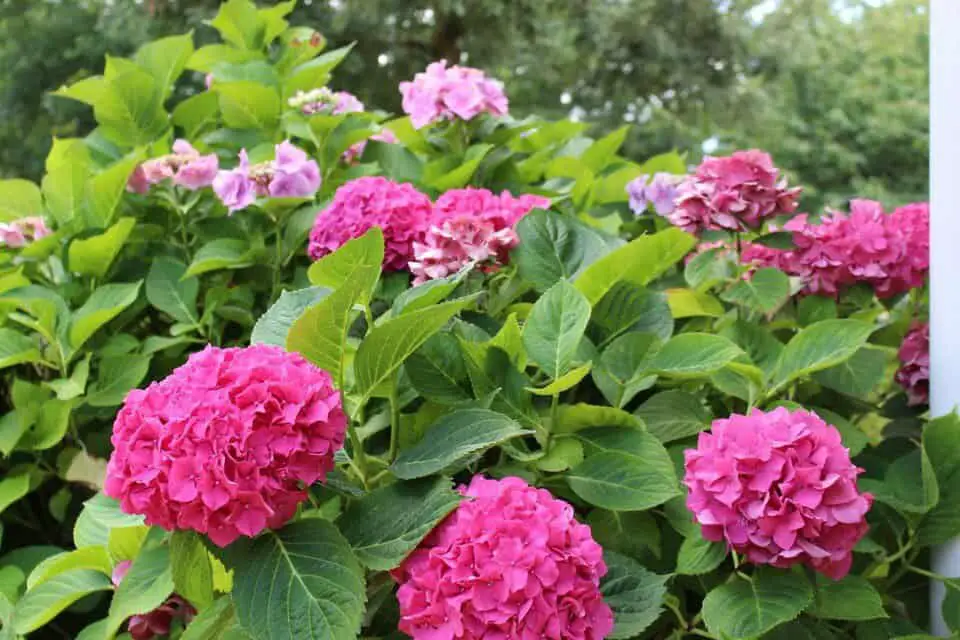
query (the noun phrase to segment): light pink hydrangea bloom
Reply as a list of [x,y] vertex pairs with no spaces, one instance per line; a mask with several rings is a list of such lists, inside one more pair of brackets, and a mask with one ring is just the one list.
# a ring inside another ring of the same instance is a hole
[[589,527],[576,521],[572,507],[544,490],[533,488],[517,477],[496,481],[477,476],[460,492],[469,497],[423,541],[393,574],[400,586],[397,593],[401,617],[399,629],[417,640],[479,640],[492,638],[526,640],[602,640],[613,630],[613,614],[600,595],[599,581],[607,572],[601,548],[593,539]]
[[929,350],[929,323],[916,323],[907,334],[898,352],[898,356],[901,364],[895,376],[897,383],[903,387],[907,394],[909,405],[926,405],[929,401],[930,359]]
[[685,452],[685,483],[689,490],[687,505],[707,540],[724,541],[750,562],[784,568],[803,563],[833,579],[840,579],[850,571],[853,548],[869,529],[865,517],[872,504],[872,495],[858,492],[856,478],[863,471],[853,464],[837,430],[812,413],[804,410],[790,411],[780,407],[766,413],[755,409],[749,416],[737,415],[714,421],[711,432],[700,433],[697,448]]
[[675,209],[666,216],[671,223],[689,232],[708,230],[721,230],[740,231],[759,228],[765,219],[779,214],[794,213],[801,188],[789,188],[768,154],[758,150],[736,152],[728,157],[707,157],[693,175],[680,182],[675,200]]
[[[129,618],[127,630],[133,640],[148,640],[169,634],[174,620],[181,620],[186,626],[193,618],[197,612],[191,604],[176,594],[172,594],[162,605],[151,611],[144,614],[134,615]],[[112,581],[115,586],[119,586],[132,565],[132,561],[126,560],[118,563],[112,573]]]
[[[300,91],[288,101],[291,106],[300,110],[306,115],[321,113],[332,115],[363,112],[365,108],[364,104],[354,95],[344,91],[334,92],[324,87],[306,92]],[[366,148],[366,140],[351,145],[343,154],[342,159],[345,164],[353,164]],[[391,130],[384,128],[371,136],[370,140],[392,144],[399,142],[396,136]]]
[[105,492],[120,501],[123,511],[144,515],[147,523],[169,530],[194,530],[204,534],[222,548],[241,536],[254,536],[266,528],[279,528],[294,515],[298,504],[305,499],[308,486],[324,478],[334,465],[334,454],[343,445],[346,423],[339,392],[333,388],[330,375],[298,356],[273,346],[256,345],[246,348],[208,348],[189,357],[188,362],[162,381],[129,393],[115,421],[112,439],[114,451],[108,464]]
[[373,227],[379,227],[383,231],[385,243],[384,269],[388,271],[404,271],[413,257],[413,242],[422,236],[430,220],[432,207],[429,197],[407,183],[400,184],[381,177],[367,176],[350,181],[338,188],[331,203],[318,215],[311,231],[308,252],[312,259],[316,260],[336,250],[348,241],[361,236]]
[[239,153],[239,163],[236,168],[229,170],[221,170],[213,181],[213,188],[216,195],[227,208],[230,213],[248,207],[256,200],[257,194],[256,186],[250,177],[250,168],[248,156],[244,148]]
[[513,227],[533,208],[550,208],[550,199],[534,195],[523,195],[516,197],[505,191],[498,196],[485,189],[469,187],[447,191],[435,202],[430,226],[419,241],[414,242],[414,260],[410,262],[410,270],[414,275],[414,286],[429,280],[446,277],[455,273],[471,263],[477,263],[487,270],[494,270],[508,261],[510,251],[520,241]]
[[173,143],[173,153],[145,161],[136,168],[128,180],[127,187],[128,191],[144,194],[153,185],[169,179],[178,185],[189,190],[195,190],[212,185],[219,169],[218,157],[214,154],[202,155],[187,140],[179,139]]
[[268,192],[271,197],[312,197],[320,187],[321,180],[319,167],[317,163],[308,157],[306,153],[293,145],[289,141],[285,141],[276,146],[275,159],[272,164],[272,178],[269,183]]
[[665,173],[657,173],[652,176],[642,175],[628,183],[626,188],[629,196],[629,205],[634,214],[641,215],[647,211],[648,205],[652,204],[658,215],[665,216],[670,214],[675,210],[679,184],[685,179],[681,176]]
[[213,183],[214,192],[231,213],[249,206],[254,203],[257,197],[275,197],[312,198],[322,183],[318,164],[304,152],[288,141],[284,141],[275,146],[275,159],[261,164],[250,166],[246,150],[242,149],[239,154],[239,165],[234,169],[220,171]]
[[9,223],[0,223],[0,246],[6,246],[12,248],[20,248],[35,240],[39,240],[53,233],[46,224],[45,220],[39,216],[30,216],[15,220]]
[[505,116],[508,111],[508,101],[501,82],[489,78],[480,70],[456,65],[448,67],[444,60],[429,64],[425,72],[416,74],[412,82],[402,82],[399,87],[403,97],[402,104],[404,112],[408,114],[414,127],[419,129],[442,120],[470,120],[482,113],[489,113],[495,116]]

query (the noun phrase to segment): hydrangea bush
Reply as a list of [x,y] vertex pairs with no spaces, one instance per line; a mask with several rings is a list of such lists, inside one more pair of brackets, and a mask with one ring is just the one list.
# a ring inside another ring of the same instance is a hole
[[930,548],[960,535],[960,420],[928,416],[929,374],[927,307],[929,211],[923,202],[888,212],[881,203],[853,199],[846,211],[804,211],[801,187],[762,150],[744,150],[692,164],[678,152],[641,160],[618,156],[627,129],[592,138],[585,123],[513,117],[502,84],[482,71],[439,61],[401,86],[405,114],[377,113],[338,89],[334,71],[350,48],[328,51],[318,30],[286,23],[294,1],[258,8],[248,0],[228,0],[210,23],[223,41],[196,48],[192,34],[160,39],[55,94],[91,106],[99,127],[83,139],[55,139],[42,183],[0,180],[0,475],[0,638],[356,639],[491,640],[922,638],[929,622],[928,583],[945,582],[944,618],[960,632],[960,584],[929,570]]

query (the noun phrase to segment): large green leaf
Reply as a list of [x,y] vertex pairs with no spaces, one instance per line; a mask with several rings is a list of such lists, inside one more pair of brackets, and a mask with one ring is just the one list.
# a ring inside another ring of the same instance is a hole
[[709,573],[718,567],[727,558],[727,549],[723,544],[704,539],[698,531],[695,534],[685,538],[679,549],[676,569],[676,573],[682,575],[700,575]]
[[159,257],[154,260],[145,282],[145,295],[151,305],[167,314],[176,321],[188,325],[198,325],[199,319],[196,303],[199,290],[199,280],[195,277],[184,277],[187,269],[186,265],[171,257]]
[[42,198],[40,190],[34,182],[21,179],[0,180],[0,221],[7,222],[21,218],[41,215],[43,209]]
[[960,535],[960,419],[954,412],[928,422],[924,428],[922,445],[936,477],[940,498],[938,504],[925,515],[918,528],[918,541],[923,545],[942,544]]
[[31,338],[11,329],[5,328],[0,328],[0,369],[26,363],[42,362],[42,356],[36,342]]
[[103,285],[95,290],[87,300],[74,314],[69,333],[70,344],[74,350],[78,350],[94,333],[132,304],[137,299],[142,281],[132,283],[120,283]]
[[175,531],[170,540],[170,555],[171,575],[176,592],[196,608],[201,610],[211,605],[214,599],[214,590],[213,571],[207,549],[199,535],[191,531]]
[[290,329],[299,317],[310,307],[316,304],[331,293],[328,289],[321,287],[310,287],[304,289],[282,292],[279,298],[257,321],[252,331],[250,339],[251,344],[266,344],[284,347],[286,345]]
[[351,504],[338,520],[340,530],[352,546],[357,558],[370,569],[383,571],[395,568],[443,518],[457,507],[462,497],[451,489],[449,480],[439,477],[409,482],[399,482],[376,490]]
[[27,581],[27,588],[31,589],[67,571],[78,569],[88,569],[97,571],[104,574],[109,574],[111,570],[111,561],[106,549],[102,547],[86,547],[68,552],[59,553],[44,559],[31,571]]
[[355,282],[344,286],[323,298],[300,315],[289,329],[286,339],[286,350],[297,352],[319,367],[331,373],[338,387],[344,389],[346,370],[347,334],[353,318],[352,309],[367,288],[362,282]]
[[674,329],[674,320],[665,294],[651,291],[641,286],[622,281],[615,284],[594,307],[591,317],[591,323],[595,329],[590,334],[598,344],[608,343],[627,331],[639,331],[653,334],[662,340],[670,339]]
[[279,121],[281,110],[281,100],[277,90],[254,81],[217,82],[214,87],[219,96],[221,112],[226,125],[239,129],[259,129],[269,131],[275,128]]
[[679,485],[673,463],[663,445],[653,436],[641,430],[618,427],[596,427],[576,432],[577,436],[582,439],[588,452],[586,460],[567,473],[567,482],[575,493],[590,504],[614,511],[642,511],[663,503],[679,494]]
[[84,193],[85,197],[83,208],[89,225],[96,228],[107,228],[113,224],[117,210],[126,192],[126,187],[130,176],[143,156],[139,153],[133,156],[122,159],[106,169],[100,172],[90,179]]
[[728,339],[718,335],[701,333],[685,333],[676,336],[666,342],[654,356],[647,363],[648,370],[661,375],[680,378],[706,376],[718,371],[742,355],[743,351],[735,344]]
[[249,637],[239,628],[231,596],[226,595],[218,598],[208,607],[202,610],[189,624],[179,640],[245,640]]
[[434,335],[409,357],[405,365],[405,369],[412,385],[418,393],[428,400],[442,404],[455,404],[471,400],[468,388],[466,364],[456,338],[450,332],[443,332]]
[[601,582],[601,592],[605,601],[614,612],[615,626],[611,634],[606,637],[614,640],[633,638],[644,631],[660,616],[667,591],[666,583],[670,579],[670,575],[658,575],[649,571],[633,559],[610,551],[605,551],[604,559],[609,571]]
[[231,546],[226,560],[234,572],[233,600],[239,622],[250,635],[259,640],[276,640],[294,638],[305,640],[354,640],[358,637],[364,609],[365,595],[364,574],[346,539],[330,522],[317,518],[311,518],[291,524],[278,531],[267,531],[254,540],[241,540]]
[[108,407],[120,405],[130,390],[137,387],[144,379],[148,371],[151,359],[150,355],[121,355],[107,357],[100,360],[98,375],[85,397],[85,402],[94,407]]
[[536,209],[521,220],[516,228],[520,241],[511,258],[518,268],[522,278],[533,285],[539,291],[546,291],[559,280],[573,278],[592,262],[607,252],[606,242],[598,233],[572,217]]
[[860,621],[887,617],[880,594],[869,581],[862,577],[854,575],[849,575],[839,581],[834,581],[818,575],[814,601],[809,610],[812,615],[827,619]]
[[7,472],[3,479],[0,479],[0,514],[12,504],[24,497],[30,490],[30,472],[29,468],[23,467]]
[[357,393],[365,400],[375,394],[380,386],[391,378],[407,358],[423,345],[429,338],[443,327],[452,318],[476,299],[473,295],[444,303],[392,318],[373,328],[360,344],[354,363]]
[[102,234],[87,238],[73,241],[69,247],[68,256],[68,263],[71,271],[81,274],[94,276],[100,278],[104,276],[119,254],[136,223],[134,218],[124,217]]
[[65,401],[57,399],[51,399],[44,402],[33,424],[24,433],[17,445],[17,449],[30,450],[45,450],[53,447],[60,443],[67,431],[71,414],[75,401]]
[[635,415],[644,422],[651,433],[664,443],[682,439],[695,435],[707,428],[710,423],[710,415],[704,407],[700,398],[687,392],[679,390],[668,390],[652,396],[636,410]]
[[456,411],[442,417],[429,429],[429,435],[411,448],[403,450],[391,467],[395,475],[402,479],[422,478],[459,465],[491,447],[514,438],[532,433],[524,428],[516,421],[506,415],[486,409],[473,408]]
[[790,340],[783,352],[776,370],[771,381],[774,389],[779,389],[796,379],[840,364],[852,356],[865,345],[873,330],[872,325],[856,320],[844,319],[840,320],[825,320],[806,327]]
[[868,345],[860,349],[844,362],[838,365],[818,372],[814,374],[814,379],[824,386],[842,393],[867,400],[873,391],[887,380],[887,367],[894,355],[891,350],[873,347]]
[[659,346],[659,339],[654,335],[649,333],[631,332],[621,336],[615,340],[603,351],[598,365],[593,368],[592,376],[595,383],[610,404],[622,409],[641,391],[653,386],[657,376],[645,374],[645,362]]
[[189,277],[216,270],[225,269],[237,269],[247,267],[254,263],[254,255],[250,247],[245,241],[233,238],[221,238],[207,243],[198,250],[184,276]]
[[590,317],[590,304],[572,285],[565,281],[560,281],[552,287],[534,304],[523,331],[523,345],[531,361],[538,366],[554,380],[558,379],[571,368]]
[[670,228],[655,234],[641,236],[594,262],[576,278],[575,285],[586,297],[591,305],[596,303],[620,280],[643,286],[650,282],[681,260],[696,243],[694,237],[676,228]]
[[740,279],[727,291],[720,296],[723,300],[765,313],[773,312],[786,301],[790,294],[790,281],[786,274],[774,268],[765,268],[758,270],[746,279]]
[[624,125],[598,140],[585,150],[580,159],[590,170],[596,173],[607,166],[616,157],[616,153],[623,144],[630,130],[630,125]]
[[373,227],[363,235],[347,242],[336,251],[325,256],[311,265],[308,271],[308,276],[312,284],[335,290],[361,276],[369,288],[363,292],[362,300],[370,300],[378,279],[367,276],[372,270],[379,274],[384,257],[384,238],[382,230],[378,227]]
[[299,90],[308,91],[312,89],[326,85],[329,81],[331,73],[346,57],[354,46],[353,42],[350,45],[326,52],[310,60],[299,65],[291,70],[288,78],[284,85],[284,96],[288,97],[294,94]]
[[13,630],[19,634],[26,634],[42,627],[73,603],[85,596],[95,592],[109,590],[113,587],[110,578],[99,571],[87,569],[73,569],[60,574],[42,583],[25,594],[16,605],[13,618]]
[[174,590],[174,584],[170,562],[170,550],[166,547],[158,547],[142,551],[133,562],[124,578],[118,587],[110,605],[107,627],[107,637],[112,638],[126,619],[133,615],[147,613],[160,606]]
[[795,573],[761,567],[748,579],[738,577],[710,591],[703,602],[703,617],[709,631],[719,637],[727,637],[734,640],[755,638],[769,631],[778,625],[794,619],[809,605],[813,598],[813,590],[805,578]]
[[157,86],[163,95],[169,95],[173,88],[175,81],[183,71],[188,60],[194,52],[192,33],[162,38],[147,43],[138,50],[133,59],[153,76]]

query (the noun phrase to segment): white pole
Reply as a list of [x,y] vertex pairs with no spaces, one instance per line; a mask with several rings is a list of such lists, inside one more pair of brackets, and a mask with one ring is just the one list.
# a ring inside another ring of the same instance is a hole
[[[938,416],[951,412],[960,402],[960,333],[956,328],[960,320],[960,288],[956,281],[960,268],[960,252],[956,249],[960,236],[960,210],[955,197],[957,178],[960,173],[960,36],[960,0],[932,0],[930,17],[931,35],[930,145],[931,209],[931,415]],[[956,539],[933,550],[932,567],[935,572],[951,577],[960,576],[960,539]],[[945,638],[949,633],[941,614],[941,604],[945,593],[943,584],[932,580],[931,591],[931,633]]]

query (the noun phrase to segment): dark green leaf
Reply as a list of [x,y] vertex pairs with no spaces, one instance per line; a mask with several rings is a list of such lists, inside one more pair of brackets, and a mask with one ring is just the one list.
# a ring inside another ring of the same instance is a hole
[[167,314],[178,322],[190,325],[197,325],[199,321],[196,304],[199,288],[199,280],[195,277],[184,278],[187,266],[171,257],[159,257],[154,260],[145,282],[145,294],[151,305]]
[[870,582],[861,576],[849,575],[839,581],[834,581],[818,575],[814,601],[809,612],[818,618],[859,621],[887,617],[880,595]]
[[769,631],[778,625],[796,618],[809,604],[813,597],[813,591],[805,578],[797,574],[773,569],[762,568],[755,572],[750,580],[739,577],[710,591],[703,602],[703,617],[709,631],[715,635],[737,640],[754,638]]
[[663,607],[663,600],[667,592],[666,584],[671,576],[654,574],[631,558],[607,550],[603,555],[609,571],[601,582],[601,591],[605,601],[613,610],[615,622],[614,630],[607,637],[613,639],[625,639],[635,637],[649,627],[659,617]]
[[291,328],[298,318],[310,307],[317,303],[331,293],[328,289],[321,287],[312,287],[293,291],[283,291],[279,298],[257,321],[252,331],[250,339],[251,344],[266,344],[284,347],[286,343]]
[[523,331],[523,344],[530,359],[554,380],[566,373],[574,363],[574,359],[590,317],[590,306],[584,297],[572,285],[565,281],[561,281],[552,287],[534,304]]
[[674,337],[665,343],[647,364],[649,371],[672,377],[695,377],[708,375],[722,369],[744,353],[736,344],[721,336],[702,333],[685,333]]
[[654,395],[638,408],[635,415],[647,425],[648,431],[664,443],[686,438],[698,434],[709,426],[711,418],[698,397],[680,390],[669,390]]
[[573,278],[587,266],[607,251],[607,244],[597,232],[571,217],[543,210],[536,210],[521,219],[516,228],[520,241],[516,249],[512,252],[511,259],[517,266],[521,277],[543,293],[559,280]]

